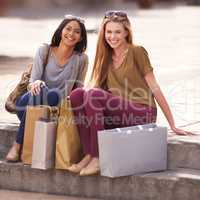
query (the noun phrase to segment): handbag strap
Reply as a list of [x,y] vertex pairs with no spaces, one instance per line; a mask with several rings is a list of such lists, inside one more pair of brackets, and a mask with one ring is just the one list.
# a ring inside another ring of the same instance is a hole
[[47,46],[47,49],[44,61],[43,62],[43,72],[42,76],[44,76],[44,71],[45,73],[46,66],[48,62],[49,52],[50,54],[50,47],[51,49],[50,45],[48,46],[47,44],[43,44]]

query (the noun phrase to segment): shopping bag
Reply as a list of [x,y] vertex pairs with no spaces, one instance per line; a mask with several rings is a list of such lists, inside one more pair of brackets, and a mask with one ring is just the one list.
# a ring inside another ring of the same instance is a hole
[[26,117],[25,123],[24,138],[22,152],[22,162],[25,164],[31,164],[32,158],[33,142],[35,126],[35,122],[41,118],[46,118],[47,120],[50,116],[50,106],[43,105],[39,105],[37,106],[27,106]]
[[56,143],[56,161],[55,168],[58,169],[66,169],[74,163],[76,163],[80,161],[82,152],[78,130],[76,125],[74,116],[70,101],[69,99],[66,99],[62,101],[60,109],[60,114],[58,120],[57,136]]
[[117,177],[149,172],[166,170],[167,166],[167,127],[160,127],[155,124],[147,124],[145,125],[135,126],[123,128],[119,128],[113,129],[108,130],[98,131],[98,136],[99,154],[101,175],[111,177]]
[[36,121],[35,126],[34,137],[33,144],[32,163],[31,167],[33,168],[42,169],[50,169],[55,167],[55,148],[56,140],[57,122],[43,119],[45,120],[40,119],[39,121]]

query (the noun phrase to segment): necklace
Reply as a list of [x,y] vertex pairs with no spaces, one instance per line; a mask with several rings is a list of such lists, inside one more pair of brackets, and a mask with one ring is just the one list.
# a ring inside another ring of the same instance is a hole
[[124,60],[128,52],[128,47],[125,51],[120,54],[116,56],[112,55],[112,59],[113,65],[115,69],[119,67],[120,67]]

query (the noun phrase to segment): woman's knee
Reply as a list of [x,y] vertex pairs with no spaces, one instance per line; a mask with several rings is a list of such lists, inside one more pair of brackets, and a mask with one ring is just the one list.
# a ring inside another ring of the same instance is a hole
[[58,106],[56,105],[60,104],[61,98],[61,94],[59,90],[57,89],[50,89],[49,91],[48,89],[47,95],[47,99],[48,105],[53,106]]
[[103,101],[107,99],[109,93],[106,91],[99,88],[93,88],[88,90],[87,90],[84,97],[84,101],[90,102],[97,101]]
[[106,96],[108,92],[102,89],[98,88],[92,88],[86,91],[87,95],[92,96]]
[[73,107],[81,106],[83,103],[84,96],[85,94],[85,90],[82,88],[78,88],[74,90],[73,90],[70,95],[70,100]]

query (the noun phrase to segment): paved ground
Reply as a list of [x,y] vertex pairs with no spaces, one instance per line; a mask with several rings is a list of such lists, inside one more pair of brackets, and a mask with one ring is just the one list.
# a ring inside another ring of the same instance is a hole
[[90,199],[86,198],[72,197],[63,196],[53,195],[37,193],[25,192],[14,191],[4,190],[0,190],[0,200],[99,200],[97,199]]

